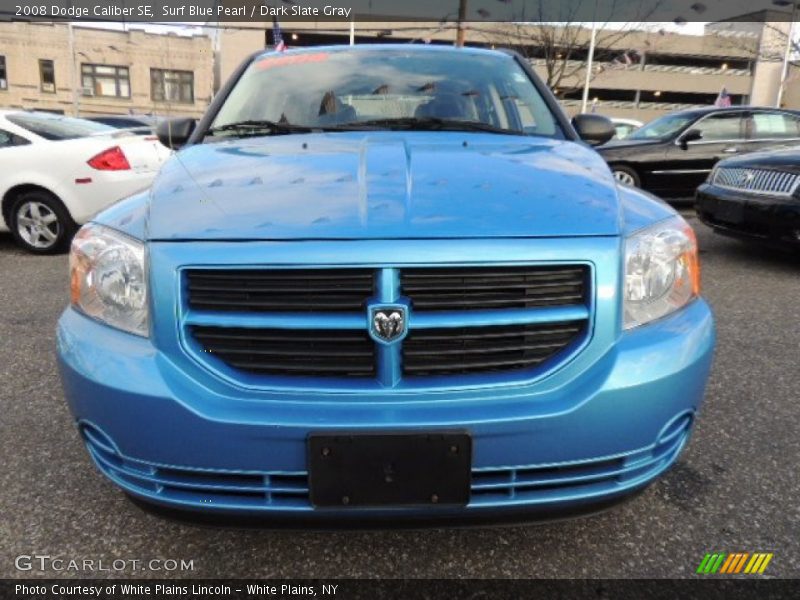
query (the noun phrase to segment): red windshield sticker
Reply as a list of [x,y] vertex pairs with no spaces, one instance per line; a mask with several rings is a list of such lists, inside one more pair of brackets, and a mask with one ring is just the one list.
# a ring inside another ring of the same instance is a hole
[[257,68],[262,70],[281,66],[301,64],[321,62],[326,61],[330,55],[329,53],[317,52],[319,53],[309,53],[290,55],[283,54],[263,57],[254,64]]

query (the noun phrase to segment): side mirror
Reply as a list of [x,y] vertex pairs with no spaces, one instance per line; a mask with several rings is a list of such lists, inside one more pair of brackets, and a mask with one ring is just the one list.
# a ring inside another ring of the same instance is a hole
[[160,142],[171,149],[176,150],[185,145],[196,127],[196,119],[183,117],[183,118],[166,119],[160,122],[156,129],[156,134]]
[[592,114],[578,114],[572,120],[573,126],[583,141],[593,146],[599,146],[611,140],[615,134],[615,129],[611,120],[600,115]]
[[702,132],[698,129],[693,128],[687,131],[680,137],[679,142],[680,146],[685,150],[690,142],[699,140],[703,138]]

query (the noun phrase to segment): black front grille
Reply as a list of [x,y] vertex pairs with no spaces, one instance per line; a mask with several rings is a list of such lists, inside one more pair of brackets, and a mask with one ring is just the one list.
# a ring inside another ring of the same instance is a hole
[[[556,358],[586,336],[590,314],[581,321],[507,325],[525,319],[524,309],[589,306],[591,293],[590,269],[583,265],[571,265],[478,267],[281,269],[187,268],[183,283],[187,305],[192,310],[187,319],[187,337],[194,339],[194,351],[210,362],[219,362],[241,373],[292,378],[359,378],[383,381],[386,371],[377,369],[381,348],[370,338],[366,316],[368,301],[380,302],[383,289],[376,284],[387,279],[400,284],[402,296],[410,301],[408,336],[383,358],[400,362],[403,376],[410,377],[516,372],[523,378],[526,372]],[[258,316],[264,324],[260,325],[251,313],[296,313],[277,329],[270,315]],[[470,311],[497,311],[498,326],[484,313],[483,325],[471,326]],[[318,330],[318,322],[333,318],[353,329]],[[426,313],[430,329],[416,328],[414,313]],[[442,326],[452,322],[455,310],[465,312],[458,328]],[[357,324],[341,315],[364,317]],[[225,313],[224,323],[215,319],[215,312]],[[543,310],[543,318],[562,318]],[[501,312],[519,310],[508,319]]]
[[256,269],[195,269],[187,271],[188,304],[191,308],[208,311],[274,312],[358,312],[364,310],[365,301],[373,295],[373,271],[369,269],[279,269],[270,270]]
[[540,365],[557,354],[580,336],[586,326],[584,321],[507,326],[429,329],[411,330],[403,345],[403,373],[410,376],[423,376],[468,374],[529,369]]
[[588,268],[581,266],[570,265],[569,267],[552,267],[426,268],[404,269],[401,274],[402,294],[410,298],[415,311],[491,310],[496,309],[520,309],[537,307],[575,305],[585,302]]
[[234,369],[261,374],[292,376],[337,377],[375,377],[374,344],[366,331],[274,329],[259,329],[195,326],[190,331],[206,353],[215,356]]

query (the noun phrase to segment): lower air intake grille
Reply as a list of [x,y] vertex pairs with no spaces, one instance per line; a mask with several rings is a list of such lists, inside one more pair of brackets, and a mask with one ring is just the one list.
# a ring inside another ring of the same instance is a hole
[[237,370],[261,374],[293,376],[334,377],[371,377],[375,376],[374,353],[374,344],[365,331],[268,329],[256,329],[196,326],[191,328],[192,335],[202,345],[203,351],[217,357],[229,366]]
[[273,312],[359,312],[363,310],[365,301],[373,294],[373,271],[369,269],[194,269],[187,271],[188,305],[194,309],[208,311]]
[[415,311],[434,311],[516,309],[550,306],[576,305],[585,302],[588,268],[577,265],[561,267],[493,267],[425,268],[403,269],[401,276],[402,293],[411,299]]
[[567,322],[493,327],[449,328],[422,330],[412,330],[404,342],[403,351],[403,373],[410,376],[422,376],[468,374],[527,369],[538,366],[558,353],[579,337],[586,327],[586,322]]

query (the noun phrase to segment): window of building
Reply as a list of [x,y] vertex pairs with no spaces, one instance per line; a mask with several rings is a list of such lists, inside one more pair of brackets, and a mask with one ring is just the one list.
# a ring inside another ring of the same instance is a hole
[[91,64],[81,64],[81,70],[83,91],[84,95],[130,98],[130,81],[129,68],[124,66],[118,66]]
[[156,101],[164,101],[186,103],[193,103],[194,99],[193,78],[194,80],[193,72],[189,71],[182,71],[158,69],[151,69],[151,98]]
[[0,90],[7,90],[8,88],[7,74],[6,65],[6,60],[5,56],[0,56]]
[[41,91],[49,93],[55,93],[56,91],[54,64],[54,60],[44,59],[39,59],[39,66],[41,87]]

